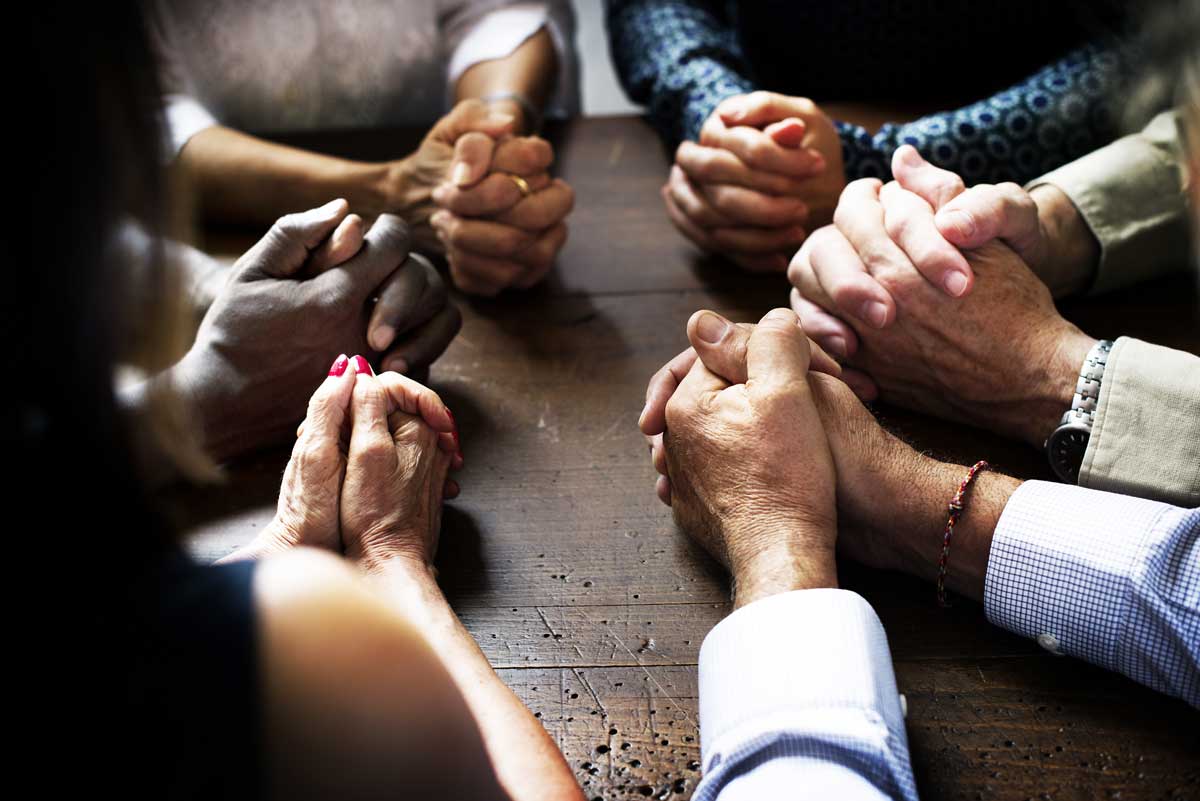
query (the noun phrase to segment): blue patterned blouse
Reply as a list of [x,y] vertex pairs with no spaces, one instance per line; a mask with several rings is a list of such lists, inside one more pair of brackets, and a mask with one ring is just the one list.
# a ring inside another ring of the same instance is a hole
[[1023,183],[1104,145],[1120,132],[1109,107],[1123,67],[1109,25],[1091,24],[1069,3],[1017,0],[1002,4],[961,4],[945,0],[899,3],[845,0],[824,10],[812,2],[729,3],[718,0],[608,0],[607,19],[611,51],[623,86],[634,101],[646,104],[649,117],[668,144],[697,137],[703,123],[722,99],[762,88],[821,100],[929,103],[985,95],[986,99],[903,124],[885,124],[875,135],[857,125],[836,121],[843,145],[847,181],[870,176],[889,178],[891,153],[901,144],[914,144],[929,161],[962,175],[968,183],[1014,181]]

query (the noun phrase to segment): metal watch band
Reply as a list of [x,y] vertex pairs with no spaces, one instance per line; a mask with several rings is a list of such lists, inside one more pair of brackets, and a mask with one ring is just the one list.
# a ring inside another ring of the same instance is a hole
[[1090,350],[1083,364],[1077,384],[1071,408],[1063,416],[1060,425],[1075,424],[1084,425],[1090,430],[1093,425],[1108,356],[1113,346],[1113,342],[1108,340],[1100,340]]

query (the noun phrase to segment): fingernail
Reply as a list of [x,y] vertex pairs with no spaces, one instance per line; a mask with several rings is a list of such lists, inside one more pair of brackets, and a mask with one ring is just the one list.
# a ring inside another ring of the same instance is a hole
[[375,350],[382,351],[386,349],[391,343],[395,336],[395,330],[392,326],[386,325],[380,325],[372,332],[371,343]]
[[825,349],[837,356],[844,359],[848,357],[848,349],[846,341],[842,336],[831,336],[825,342]]
[[463,451],[461,445],[461,441],[458,426],[455,418],[449,407],[444,407],[447,415],[452,423],[453,429],[451,433],[453,441],[457,450],[459,458],[463,458]]
[[648,411],[649,406],[648,402],[644,405],[643,409],[639,415],[638,422],[638,426],[640,430],[644,419]]
[[722,318],[711,312],[705,312],[698,318],[696,328],[698,337],[703,341],[713,344],[720,342],[728,329],[728,323]]
[[966,276],[962,273],[958,271],[949,271],[945,276],[943,280],[943,284],[947,292],[954,297],[961,297],[966,291],[968,281]]
[[435,202],[440,204],[444,202],[449,191],[448,187],[443,184],[436,187],[433,191],[431,195],[432,198]]
[[431,225],[436,227],[444,224],[449,216],[449,213],[444,210],[439,210],[431,215],[429,219]]
[[356,373],[362,375],[374,375],[374,372],[366,359],[360,355],[354,355],[353,360],[355,365]]
[[346,201],[342,198],[337,198],[325,204],[317,210],[318,214],[322,218],[330,217],[336,215],[339,211],[341,207]]
[[452,177],[452,181],[455,185],[462,186],[467,184],[470,178],[470,168],[465,162],[460,162],[453,167]]
[[883,303],[876,301],[869,301],[863,305],[863,317],[872,325],[877,328],[881,328],[885,325],[887,317],[887,308]]
[[349,359],[346,354],[341,354],[333,363],[330,368],[328,375],[332,377],[339,377],[344,374],[349,364]]
[[961,238],[968,238],[974,235],[975,231],[975,225],[971,215],[961,211],[952,210],[940,214],[941,221],[944,226],[948,226],[954,229]]
[[398,357],[393,357],[386,362],[386,370],[402,374],[407,374],[408,370],[408,365],[405,359]]

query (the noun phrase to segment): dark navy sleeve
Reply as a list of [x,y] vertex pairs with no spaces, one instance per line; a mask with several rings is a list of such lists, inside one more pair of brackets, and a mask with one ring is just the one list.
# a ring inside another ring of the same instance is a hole
[[749,67],[739,47],[736,34],[723,3],[700,0],[608,0],[606,16],[611,54],[623,87],[633,101],[645,105],[651,122],[666,142],[672,146],[685,139],[697,140],[703,123],[721,101],[728,97],[754,91]]

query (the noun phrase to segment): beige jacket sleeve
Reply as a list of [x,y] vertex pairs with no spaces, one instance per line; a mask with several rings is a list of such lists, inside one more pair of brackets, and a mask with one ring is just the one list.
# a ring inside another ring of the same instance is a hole
[[[1027,188],[1050,183],[1064,192],[1072,201],[1100,244],[1100,261],[1090,290],[1102,293],[1188,268],[1190,254],[1181,121],[1178,111],[1166,111],[1155,117],[1141,132],[1123,138],[1032,181]],[[1087,281],[1081,276],[1041,276],[1048,286],[1078,285]]]
[[1154,499],[1186,507],[1200,506],[1200,357],[1185,352],[1151,344],[1129,337],[1121,337],[1115,344],[1106,365],[1092,434],[1082,463],[1078,483],[1084,487]]

